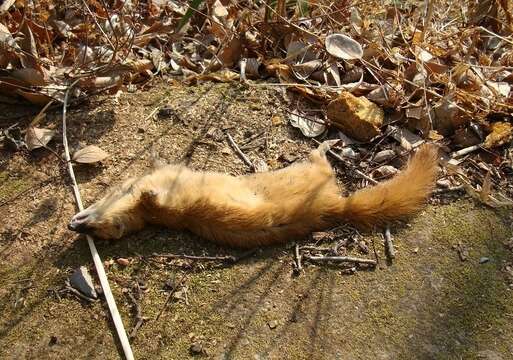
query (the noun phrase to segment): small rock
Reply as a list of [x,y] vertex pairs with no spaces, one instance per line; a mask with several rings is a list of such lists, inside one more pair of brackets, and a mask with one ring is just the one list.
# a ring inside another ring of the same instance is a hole
[[290,153],[285,153],[280,155],[278,159],[279,160],[284,161],[290,163],[292,163],[298,159],[298,155],[293,153],[292,153],[288,152]]
[[285,123],[284,119],[279,115],[274,115],[271,119],[272,124],[275,126],[281,125]]
[[69,279],[71,286],[90,298],[97,299],[97,293],[94,287],[91,275],[90,276],[88,269],[84,266],[79,267],[81,268],[76,269]]
[[129,259],[123,258],[119,258],[117,259],[116,260],[117,264],[121,265],[122,266],[128,266],[130,263]]
[[375,170],[373,175],[378,175],[379,177],[386,178],[390,177],[396,174],[399,170],[394,167],[390,165],[385,165],[381,166]]
[[383,124],[384,114],[382,109],[377,105],[364,97],[357,97],[348,92],[342,92],[339,97],[328,104],[327,111],[327,115],[329,119],[334,125],[338,127],[347,135],[359,141],[368,141],[381,133],[380,128]]
[[53,346],[53,345],[57,344],[58,340],[59,339],[55,336],[53,334],[50,338],[50,340],[48,344],[49,346]]
[[479,263],[482,264],[489,262],[491,260],[487,257],[482,257],[479,259]]
[[276,328],[278,324],[276,320],[271,320],[273,321],[268,322],[268,325],[270,329],[274,329]]
[[190,353],[193,355],[198,355],[206,353],[203,347],[200,343],[196,342],[192,344],[191,343],[190,349]]
[[437,185],[443,188],[449,188],[451,185],[451,181],[448,179],[441,179],[436,182]]
[[373,159],[374,161],[378,163],[382,163],[387,161],[391,159],[396,156],[396,154],[393,150],[389,149],[388,150],[384,150],[377,153],[376,154]]
[[365,241],[363,240],[362,240],[357,243],[358,245],[358,247],[362,253],[367,254],[369,253],[369,249]]
[[413,250],[413,253],[417,254],[419,251],[419,247],[415,247]]
[[161,108],[160,108],[157,114],[158,117],[161,118],[167,118],[171,117],[174,113],[175,112],[173,108],[170,106],[165,106]]

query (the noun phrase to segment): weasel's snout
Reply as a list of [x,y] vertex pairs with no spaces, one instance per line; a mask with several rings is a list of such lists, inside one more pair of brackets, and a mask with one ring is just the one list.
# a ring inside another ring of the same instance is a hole
[[82,212],[77,214],[73,217],[68,225],[69,230],[81,233],[85,233],[89,230],[88,221],[89,215]]

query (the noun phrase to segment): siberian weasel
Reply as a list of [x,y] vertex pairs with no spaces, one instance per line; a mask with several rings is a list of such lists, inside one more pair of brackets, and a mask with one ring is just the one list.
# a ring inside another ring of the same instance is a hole
[[413,156],[404,170],[391,179],[374,186],[359,190],[347,197],[342,196],[332,168],[325,155],[330,144],[326,142],[310,153],[308,160],[279,170],[236,177],[221,173],[193,171],[182,165],[167,165],[159,167],[140,177],[129,179],[119,187],[111,190],[104,198],[74,216],[69,225],[69,229],[101,238],[117,239],[128,233],[142,229],[147,224],[163,225],[175,229],[186,229],[213,242],[243,248],[282,243],[303,238],[312,232],[326,229],[341,223],[350,223],[362,228],[381,226],[388,222],[412,215],[420,209],[431,192],[435,181],[437,170],[437,148],[433,145],[423,145]]

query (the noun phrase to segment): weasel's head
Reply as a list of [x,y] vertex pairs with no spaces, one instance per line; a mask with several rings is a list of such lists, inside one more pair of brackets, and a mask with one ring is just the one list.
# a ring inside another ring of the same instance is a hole
[[111,190],[105,197],[86,209],[78,213],[73,217],[68,225],[69,229],[76,232],[90,235],[104,239],[118,239],[127,233],[141,229],[144,225],[144,221],[140,206],[140,201],[141,193],[134,188],[133,181],[129,181],[119,188]]

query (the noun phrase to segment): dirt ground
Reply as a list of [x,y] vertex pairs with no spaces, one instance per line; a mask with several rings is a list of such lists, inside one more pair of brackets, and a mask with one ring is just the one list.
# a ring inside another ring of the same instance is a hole
[[[137,283],[143,289],[139,301],[143,317],[148,317],[131,343],[137,359],[182,359],[194,356],[219,359],[513,359],[513,328],[511,215],[493,211],[462,197],[445,205],[431,205],[405,227],[393,229],[397,251],[395,262],[386,263],[381,238],[375,234],[364,235],[368,245],[376,247],[380,260],[378,268],[349,274],[336,266],[318,266],[307,263],[301,275],[293,275],[293,252],[290,245],[264,249],[234,265],[177,260],[167,261],[152,256],[153,252],[198,255],[222,255],[239,254],[235,250],[214,246],[191,235],[152,227],[116,242],[96,242],[101,256],[110,264],[107,273],[128,332],[135,326],[135,312],[129,294]],[[85,239],[68,231],[65,225],[76,211],[64,164],[54,155],[43,149],[32,153],[1,151],[0,186],[0,255],[0,359],[118,359],[119,349],[104,301],[89,304],[71,295],[57,295],[74,268],[84,265],[94,270]],[[239,85],[205,84],[194,87],[160,83],[143,92],[101,97],[69,110],[69,134],[71,146],[96,144],[112,155],[100,166],[75,166],[85,206],[101,196],[109,186],[147,169],[151,151],[170,161],[182,161],[197,169],[208,169],[240,174],[250,171],[227,144],[225,132],[231,134],[252,160],[261,159],[274,169],[304,157],[315,144],[287,125],[285,107],[277,91]],[[50,112],[43,125],[60,128],[60,111]],[[348,170],[337,164],[341,179],[353,187],[359,186]],[[184,286],[165,306],[170,286],[180,283]],[[467,260],[462,262],[455,248],[459,243],[467,252]],[[60,133],[50,145],[61,154]],[[129,259],[126,266],[110,260]],[[2,128],[10,124],[0,119]]]

